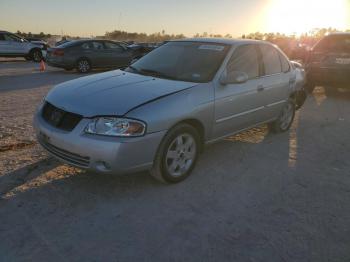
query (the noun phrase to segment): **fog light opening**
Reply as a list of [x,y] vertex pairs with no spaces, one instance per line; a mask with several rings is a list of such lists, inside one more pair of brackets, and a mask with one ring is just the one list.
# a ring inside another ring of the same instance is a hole
[[101,171],[109,171],[111,170],[111,166],[107,163],[104,161],[97,161],[96,164],[96,168]]

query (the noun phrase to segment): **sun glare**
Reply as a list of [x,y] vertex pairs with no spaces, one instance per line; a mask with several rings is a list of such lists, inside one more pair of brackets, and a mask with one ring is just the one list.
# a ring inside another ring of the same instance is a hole
[[299,34],[307,32],[315,28],[328,28],[330,27],[342,30],[350,28],[350,0],[292,0],[294,1],[286,0],[271,0],[268,8],[267,6],[265,31],[270,32],[279,32],[289,34]]

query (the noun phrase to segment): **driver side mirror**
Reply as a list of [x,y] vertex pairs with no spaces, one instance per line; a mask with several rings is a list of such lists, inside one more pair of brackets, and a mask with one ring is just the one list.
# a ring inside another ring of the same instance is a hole
[[220,84],[224,85],[231,84],[245,83],[246,82],[249,80],[249,76],[244,72],[240,71],[231,71],[229,72],[223,73],[220,78]]

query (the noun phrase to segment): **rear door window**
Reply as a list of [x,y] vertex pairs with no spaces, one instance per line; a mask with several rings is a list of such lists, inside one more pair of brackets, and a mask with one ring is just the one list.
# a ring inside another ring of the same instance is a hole
[[262,54],[262,58],[264,66],[265,75],[270,75],[277,74],[282,72],[281,60],[280,59],[279,52],[272,46],[265,44],[267,45],[260,45],[261,52]]
[[123,51],[123,49],[119,44],[111,42],[105,42],[105,44],[106,48],[111,50],[111,49],[115,51]]
[[102,42],[92,42],[92,48],[95,50],[103,50],[104,48],[104,46]]
[[248,76],[250,80],[259,76],[259,64],[258,55],[256,49],[254,45],[244,45],[246,46],[241,46],[239,47],[235,50],[233,55],[228,63],[227,68],[228,72],[238,71],[246,73]]
[[92,43],[88,42],[84,43],[81,45],[81,47],[82,49],[87,50],[93,49],[93,47]]

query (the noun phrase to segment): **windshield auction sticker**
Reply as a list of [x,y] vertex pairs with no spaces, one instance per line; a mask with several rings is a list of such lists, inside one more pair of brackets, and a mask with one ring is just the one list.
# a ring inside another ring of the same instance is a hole
[[206,50],[218,51],[222,51],[224,50],[224,46],[218,45],[202,45],[197,49]]

